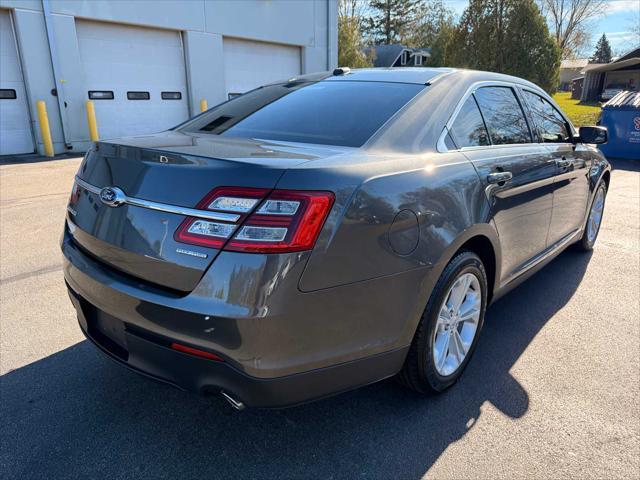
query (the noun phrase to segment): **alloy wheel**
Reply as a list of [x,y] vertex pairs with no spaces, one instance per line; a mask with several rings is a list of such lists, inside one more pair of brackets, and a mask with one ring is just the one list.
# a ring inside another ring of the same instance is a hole
[[437,372],[443,376],[450,376],[458,370],[466,357],[472,345],[477,332],[482,305],[482,293],[479,280],[474,273],[463,273],[453,283],[440,308],[432,340],[432,348],[434,364]]
[[589,216],[587,228],[587,238],[590,243],[594,242],[599,230],[602,218],[604,206],[604,201],[605,197],[604,188],[600,187],[593,202]]

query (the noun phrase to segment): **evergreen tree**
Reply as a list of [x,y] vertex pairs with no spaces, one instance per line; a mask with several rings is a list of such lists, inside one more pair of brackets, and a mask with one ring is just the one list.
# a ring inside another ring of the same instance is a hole
[[612,52],[610,44],[604,32],[596,44],[595,52],[588,62],[592,63],[610,63],[612,59]]
[[369,0],[369,7],[371,14],[365,25],[365,30],[374,43],[383,44],[406,43],[413,34],[417,16],[422,0]]
[[448,63],[454,66],[505,73],[525,78],[537,84],[549,92],[554,91],[558,84],[560,59],[560,50],[556,42],[550,35],[545,21],[533,0],[470,0],[469,6],[465,9],[447,52]]

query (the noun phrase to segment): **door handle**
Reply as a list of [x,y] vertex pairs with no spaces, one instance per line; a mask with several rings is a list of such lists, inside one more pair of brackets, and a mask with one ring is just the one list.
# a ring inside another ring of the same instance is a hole
[[566,159],[566,157],[562,157],[562,159],[560,160],[556,160],[556,163],[559,168],[563,168],[564,169],[569,168],[572,164],[572,162],[571,161]]
[[503,184],[513,178],[512,172],[506,171],[501,172],[497,172],[489,174],[487,178],[488,183],[493,184]]

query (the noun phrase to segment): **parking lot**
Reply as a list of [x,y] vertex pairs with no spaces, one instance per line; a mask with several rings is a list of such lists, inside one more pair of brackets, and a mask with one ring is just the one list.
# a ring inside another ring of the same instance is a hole
[[475,357],[457,386],[439,397],[425,398],[402,388],[391,380],[315,403],[285,410],[249,410],[236,413],[222,398],[199,398],[151,381],[114,364],[83,339],[64,286],[58,244],[69,190],[80,159],[0,165],[1,217],[1,453],[2,477],[7,478],[319,478],[638,478],[640,470],[640,162],[615,162],[600,238],[591,256],[568,250],[531,279],[490,308]]

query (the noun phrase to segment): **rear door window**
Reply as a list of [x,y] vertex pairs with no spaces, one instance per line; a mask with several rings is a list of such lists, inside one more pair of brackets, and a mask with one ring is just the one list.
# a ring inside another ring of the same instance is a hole
[[487,126],[492,144],[496,145],[529,143],[532,141],[528,125],[523,111],[513,89],[509,87],[499,87],[483,87],[478,89],[475,94],[477,101]]
[[454,121],[450,131],[454,141],[459,148],[490,145],[488,133],[478,106],[473,96],[470,96],[465,102]]
[[571,136],[569,126],[560,113],[546,100],[540,96],[532,92],[524,90],[523,94],[531,112],[532,119],[539,132],[542,142],[549,143],[562,143],[571,141]]

